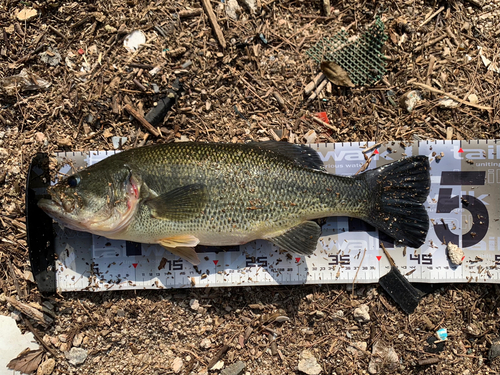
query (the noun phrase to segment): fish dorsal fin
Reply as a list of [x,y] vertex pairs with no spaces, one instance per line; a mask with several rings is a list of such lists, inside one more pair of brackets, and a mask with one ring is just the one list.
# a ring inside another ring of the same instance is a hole
[[194,265],[198,265],[200,262],[200,260],[194,248],[195,247],[174,247],[174,248],[166,246],[163,246],[164,248],[173,254],[178,256]]
[[272,238],[266,238],[279,247],[292,253],[303,255],[311,255],[316,249],[321,232],[320,226],[315,222],[311,221],[307,221],[296,226],[288,230],[282,234]]
[[269,141],[263,142],[252,142],[248,145],[265,150],[268,150],[279,154],[293,161],[298,165],[308,168],[323,171],[325,170],[323,163],[318,153],[310,147],[303,145],[292,144],[287,142]]
[[201,184],[193,184],[180,187],[159,195],[154,198],[146,200],[145,204],[151,209],[151,215],[157,219],[174,220],[184,220],[192,218],[200,214],[204,209],[208,199],[207,189],[205,185]]

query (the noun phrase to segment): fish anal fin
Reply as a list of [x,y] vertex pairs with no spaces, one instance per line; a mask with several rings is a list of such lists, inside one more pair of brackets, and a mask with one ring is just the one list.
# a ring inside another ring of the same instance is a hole
[[175,248],[164,246],[166,250],[167,250],[173,254],[178,256],[183,259],[189,262],[193,265],[197,265],[201,262],[196,252],[194,247],[173,247]]
[[208,199],[207,188],[204,184],[192,184],[177,188],[162,194],[152,199],[146,200],[145,204],[151,209],[151,215],[157,219],[174,220],[185,220],[195,217],[201,213],[205,207]]
[[266,238],[271,242],[277,246],[292,253],[303,255],[311,255],[316,249],[319,238],[321,234],[321,228],[315,221],[306,221],[294,227],[275,237]]

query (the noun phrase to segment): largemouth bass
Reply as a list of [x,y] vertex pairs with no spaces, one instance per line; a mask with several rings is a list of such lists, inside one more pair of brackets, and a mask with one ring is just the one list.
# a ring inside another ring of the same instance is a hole
[[430,188],[429,162],[426,156],[409,157],[354,176],[340,176],[327,173],[318,154],[310,147],[280,142],[241,144],[170,143],[133,149],[113,155],[59,182],[48,190],[52,199],[41,199],[38,206],[62,225],[75,230],[84,231],[109,238],[159,244],[175,254],[195,264],[200,263],[194,248],[198,244],[210,246],[239,245],[258,239],[268,240],[284,250],[301,255],[311,255],[316,248],[322,230],[314,219],[331,216],[348,216],[362,219],[392,237],[402,245],[418,248],[424,243],[429,226],[429,220],[424,204]]

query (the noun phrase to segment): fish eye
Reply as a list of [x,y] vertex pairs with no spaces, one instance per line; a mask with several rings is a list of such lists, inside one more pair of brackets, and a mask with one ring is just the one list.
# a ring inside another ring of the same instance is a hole
[[80,182],[80,177],[78,176],[70,176],[67,180],[67,182],[68,186],[72,188],[76,188]]

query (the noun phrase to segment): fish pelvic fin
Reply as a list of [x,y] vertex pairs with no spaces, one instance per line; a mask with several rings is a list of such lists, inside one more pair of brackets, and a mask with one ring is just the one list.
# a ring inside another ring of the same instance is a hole
[[267,239],[278,247],[290,252],[293,253],[306,256],[312,254],[316,249],[319,238],[321,234],[321,227],[315,222],[311,221],[307,221],[289,229],[282,234]]
[[395,239],[400,245],[419,248],[425,241],[429,227],[429,217],[424,206],[430,189],[430,167],[428,157],[421,155],[406,158],[363,173],[358,177],[365,179],[369,187],[373,189],[372,195],[374,202],[364,220],[378,229]]

